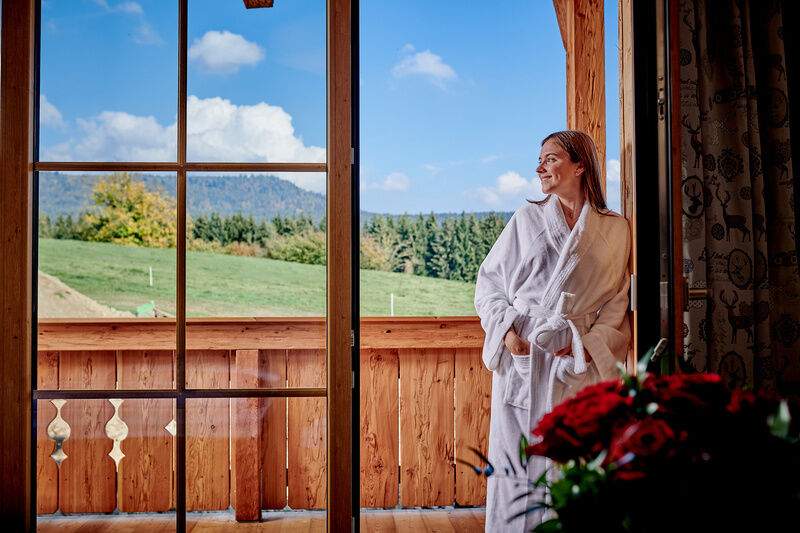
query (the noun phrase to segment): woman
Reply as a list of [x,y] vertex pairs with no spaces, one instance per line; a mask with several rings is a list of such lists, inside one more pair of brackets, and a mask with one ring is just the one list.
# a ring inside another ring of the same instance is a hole
[[[588,384],[617,378],[616,362],[624,360],[631,333],[627,317],[629,279],[627,267],[631,239],[626,219],[606,209],[599,178],[600,170],[595,144],[587,134],[579,131],[564,131],[551,134],[543,141],[537,170],[546,199],[523,206],[514,214],[480,267],[476,285],[475,306],[486,334],[482,359],[492,374],[492,399],[488,458],[498,468],[519,456],[519,436],[528,435],[544,414]],[[508,523],[508,519],[539,501],[545,496],[540,493],[512,501],[527,490],[525,479],[536,481],[547,467],[545,458],[532,457],[516,480],[501,474],[488,479],[486,531],[500,532],[528,531],[543,520],[542,512],[531,512]]]

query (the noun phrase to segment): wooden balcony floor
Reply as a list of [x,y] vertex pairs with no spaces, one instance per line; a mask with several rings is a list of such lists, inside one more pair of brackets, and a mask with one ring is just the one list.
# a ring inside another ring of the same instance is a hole
[[[485,512],[483,508],[463,508],[436,510],[402,509],[390,510],[363,510],[361,517],[361,531],[373,533],[415,533],[419,532],[454,533],[484,533]],[[190,513],[187,517],[187,531],[191,533],[213,533],[235,530],[264,533],[293,533],[308,532],[321,533],[325,531],[325,513],[320,511],[304,512],[266,512],[262,521],[236,523],[231,512]],[[131,533],[135,532],[162,533],[175,532],[174,515],[145,513],[134,515],[83,515],[48,517],[39,517],[37,521],[37,531],[43,533]]]

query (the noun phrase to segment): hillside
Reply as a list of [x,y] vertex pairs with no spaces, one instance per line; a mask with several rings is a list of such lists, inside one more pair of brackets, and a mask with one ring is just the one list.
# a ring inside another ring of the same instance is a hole
[[[187,208],[190,216],[207,215],[214,211],[223,216],[235,214],[240,211],[245,215],[253,215],[258,221],[262,218],[270,220],[276,215],[298,215],[302,212],[317,221],[325,214],[325,195],[302,189],[290,182],[271,175],[254,174],[250,175],[222,175],[190,177],[187,190]],[[52,172],[39,172],[39,212],[54,217],[70,214],[75,217],[91,207],[91,191],[100,174],[75,175]],[[176,196],[176,182],[173,176],[145,174],[140,177],[149,190],[161,189],[171,196]],[[449,218],[458,217],[461,213],[435,213],[437,219],[441,222]],[[360,220],[361,224],[377,213],[361,211]],[[478,219],[488,216],[489,212],[472,212]],[[512,212],[499,212],[507,222]],[[382,216],[398,216],[382,214]]]
[[[187,316],[304,316],[323,315],[325,310],[325,267],[258,258],[233,256],[199,252],[187,252]],[[66,240],[39,239],[39,269],[100,304],[120,311],[133,312],[139,306],[152,300],[159,309],[171,314],[175,314],[176,254],[175,249],[160,249]],[[474,315],[474,284],[396,273],[361,270],[361,316],[389,316],[390,300],[394,293],[394,311],[396,316],[451,316]],[[149,284],[149,267],[153,268],[153,286]]]
[[[325,213],[325,195],[302,189],[290,182],[270,175],[253,175],[222,175],[190,177],[187,186],[187,208],[190,216],[206,215],[214,211],[224,216],[241,212],[247,215],[252,214],[258,220],[262,218],[269,220],[277,214],[286,215],[306,214],[318,221]],[[41,172],[39,178],[40,213],[54,216],[71,214],[75,216],[91,207],[91,191],[99,175],[79,175]],[[172,197],[176,197],[176,180],[173,176],[145,174],[140,177],[149,190],[162,190]]]

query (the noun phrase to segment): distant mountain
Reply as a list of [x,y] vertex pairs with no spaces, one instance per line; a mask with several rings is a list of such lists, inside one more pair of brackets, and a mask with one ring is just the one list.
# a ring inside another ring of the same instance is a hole
[[[190,216],[206,215],[214,211],[224,216],[241,212],[246,215],[252,214],[257,221],[263,218],[270,220],[276,215],[297,215],[303,213],[317,221],[325,214],[325,195],[300,188],[288,181],[269,175],[232,175],[190,176],[187,188],[187,208]],[[91,192],[100,175],[96,174],[75,175],[52,172],[39,172],[39,212],[54,217],[70,214],[76,216],[92,207]],[[171,196],[176,197],[176,180],[173,176],[144,174],[141,179],[149,190],[161,190]],[[448,218],[459,217],[462,213],[434,213],[439,223]],[[359,216],[361,225],[376,213],[361,211]],[[481,218],[488,216],[489,212],[466,213]],[[513,212],[498,212],[507,222]],[[381,216],[398,218],[403,215],[383,214]],[[409,214],[411,218],[419,214]]]
[[[187,208],[190,216],[206,215],[214,211],[224,216],[241,212],[247,215],[252,214],[258,221],[262,218],[270,219],[277,214],[286,215],[305,214],[318,221],[325,213],[325,196],[299,188],[291,182],[273,176],[260,175],[232,175],[190,176],[187,186]],[[100,175],[81,175],[41,172],[39,176],[39,209],[42,214],[48,214],[52,217],[69,214],[76,215],[92,207],[91,192]],[[161,190],[175,198],[177,188],[176,177],[160,175],[142,175],[141,179],[149,190]]]

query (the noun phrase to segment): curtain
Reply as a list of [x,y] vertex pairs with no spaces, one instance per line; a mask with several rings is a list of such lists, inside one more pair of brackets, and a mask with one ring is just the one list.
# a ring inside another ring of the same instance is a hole
[[798,185],[794,182],[790,122],[789,77],[795,72],[787,72],[787,48],[784,36],[795,22],[786,18],[781,1],[685,0],[680,2],[680,86],[683,254],[683,272],[692,288],[711,288],[710,299],[691,301],[684,315],[684,355],[695,370],[720,373],[731,387],[750,385],[759,390],[782,393],[797,392],[800,381],[800,277],[798,273],[795,199]]

